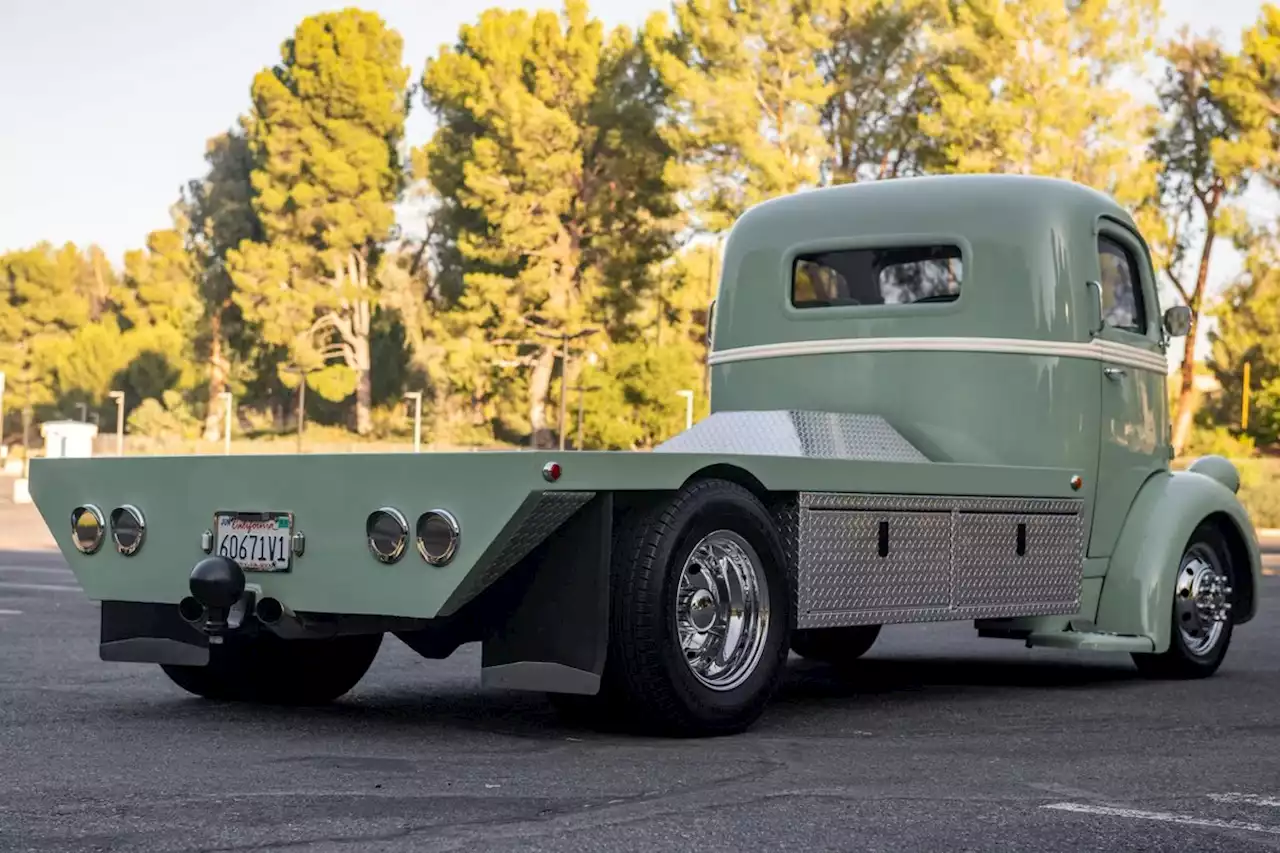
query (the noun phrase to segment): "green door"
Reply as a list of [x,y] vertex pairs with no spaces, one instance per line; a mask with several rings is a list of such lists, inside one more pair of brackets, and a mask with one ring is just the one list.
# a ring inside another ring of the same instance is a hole
[[1097,369],[1101,372],[1100,431],[1098,482],[1088,553],[1091,558],[1111,555],[1130,507],[1143,483],[1153,474],[1168,467],[1169,436],[1166,409],[1167,362],[1162,344],[1159,308],[1145,248],[1132,232],[1118,223],[1103,218],[1098,227],[1095,278],[1089,285],[1101,307],[1101,324],[1090,346],[1096,351]]

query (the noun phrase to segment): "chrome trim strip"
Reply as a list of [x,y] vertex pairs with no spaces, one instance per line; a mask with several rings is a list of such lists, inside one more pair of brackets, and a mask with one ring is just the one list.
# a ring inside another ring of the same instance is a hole
[[1134,346],[1098,339],[1085,343],[1003,338],[957,337],[921,337],[851,338],[787,342],[733,348],[710,353],[708,363],[714,365],[769,358],[814,355],[890,352],[966,352],[1000,354],[1017,354],[1089,359],[1167,374],[1169,369],[1167,357]]

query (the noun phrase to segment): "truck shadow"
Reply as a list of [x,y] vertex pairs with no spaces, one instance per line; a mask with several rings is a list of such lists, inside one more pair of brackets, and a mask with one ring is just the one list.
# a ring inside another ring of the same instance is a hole
[[[334,704],[317,707],[269,707],[207,702],[174,696],[175,701],[131,708],[126,716],[197,719],[218,725],[251,720],[254,727],[295,731],[302,725],[315,737],[358,731],[373,739],[402,736],[408,729],[429,741],[446,733],[484,733],[526,742],[523,747],[497,741],[481,751],[514,752],[552,748],[548,741],[629,737],[625,725],[575,723],[559,717],[543,694],[489,689],[456,683],[433,684],[428,675],[415,667],[393,665],[382,679],[360,687]],[[867,713],[870,720],[926,711],[931,703],[964,700],[980,715],[982,704],[1004,707],[1021,699],[1045,710],[1043,691],[1089,691],[1103,694],[1126,684],[1150,684],[1126,663],[993,660],[989,658],[943,657],[917,658],[869,657],[840,668],[791,658],[783,682],[761,724],[777,735],[780,721],[802,719],[821,726],[835,715],[847,723],[850,714]]]

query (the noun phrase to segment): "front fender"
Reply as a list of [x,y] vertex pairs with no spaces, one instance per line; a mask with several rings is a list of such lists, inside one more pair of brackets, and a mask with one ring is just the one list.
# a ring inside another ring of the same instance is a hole
[[1234,615],[1237,625],[1251,620],[1257,611],[1257,595],[1261,574],[1261,558],[1254,528],[1247,512],[1232,490],[1216,479],[1193,470],[1156,474],[1144,483],[1130,509],[1104,579],[1095,622],[1097,631],[1149,637],[1157,654],[1169,647],[1173,590],[1180,561],[1192,533],[1200,523],[1212,517],[1228,541],[1238,576],[1238,585]]

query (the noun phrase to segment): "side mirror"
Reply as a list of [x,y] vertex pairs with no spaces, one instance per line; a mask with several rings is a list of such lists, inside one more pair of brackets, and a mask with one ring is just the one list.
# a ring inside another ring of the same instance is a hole
[[1189,333],[1191,319],[1191,312],[1188,306],[1173,306],[1165,311],[1163,317],[1163,326],[1166,333],[1172,337],[1181,337]]

